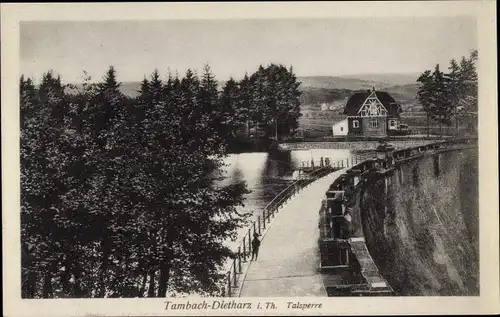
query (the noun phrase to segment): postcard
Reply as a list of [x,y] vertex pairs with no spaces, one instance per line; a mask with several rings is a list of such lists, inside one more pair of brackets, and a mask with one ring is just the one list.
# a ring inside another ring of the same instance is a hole
[[5,316],[103,316],[473,314],[499,312],[498,184],[495,9],[493,1],[134,3],[2,4],[2,219]]

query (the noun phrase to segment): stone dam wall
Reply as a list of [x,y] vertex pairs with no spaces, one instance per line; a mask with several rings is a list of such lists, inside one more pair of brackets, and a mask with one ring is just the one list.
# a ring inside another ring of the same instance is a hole
[[[321,149],[349,149],[355,151],[370,151],[375,150],[379,143],[378,141],[339,141],[335,142],[309,142],[287,143],[282,143],[278,145],[278,150],[298,150]],[[407,140],[390,140],[390,143],[394,145],[398,149],[419,146],[437,142],[434,140],[413,140],[409,139]]]
[[366,185],[360,187],[355,196],[356,200],[354,208],[360,217],[362,231],[370,254],[380,273],[394,290],[395,295],[422,296],[446,296],[479,295],[479,229],[478,206],[478,150],[474,147],[465,149],[444,150],[399,162],[392,171],[381,176],[370,178]]

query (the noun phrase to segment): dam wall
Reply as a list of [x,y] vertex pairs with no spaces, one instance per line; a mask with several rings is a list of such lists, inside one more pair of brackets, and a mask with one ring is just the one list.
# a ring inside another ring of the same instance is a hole
[[[342,217],[328,215],[335,207],[322,208],[321,215],[322,240],[319,245],[327,244],[330,251],[322,251],[322,258],[327,258],[344,242],[350,243],[349,260],[350,269],[358,267],[365,279],[364,295],[374,293],[373,280],[386,282],[394,295],[411,296],[456,296],[479,295],[478,147],[469,140],[463,144],[448,142],[398,150],[389,159],[371,160],[355,165],[334,182],[327,193],[325,202],[329,200],[329,193],[342,192]],[[339,224],[327,225],[339,218],[344,219]],[[325,280],[331,279],[327,272]],[[349,283],[360,285],[358,281]]]
[[[349,149],[355,151],[374,151],[379,144],[379,140],[365,140],[363,141],[334,141],[326,142],[322,141],[316,142],[308,142],[286,143],[281,143],[277,146],[279,150],[299,150],[322,149]],[[405,140],[390,140],[391,144],[392,144],[397,148],[404,148],[417,146],[424,145],[436,142],[436,140],[410,139]]]
[[403,163],[391,173],[374,180],[361,191],[359,205],[365,239],[369,251],[382,276],[389,282],[396,294],[417,296],[442,296],[479,295],[478,176],[478,164],[477,149],[467,149],[442,152],[424,156]]

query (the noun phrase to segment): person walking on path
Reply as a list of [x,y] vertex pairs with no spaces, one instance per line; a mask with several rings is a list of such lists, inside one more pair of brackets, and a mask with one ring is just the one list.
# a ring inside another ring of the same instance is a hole
[[254,237],[252,241],[252,256],[251,260],[257,260],[258,254],[259,249],[261,241],[258,238],[259,235],[256,233],[254,233]]

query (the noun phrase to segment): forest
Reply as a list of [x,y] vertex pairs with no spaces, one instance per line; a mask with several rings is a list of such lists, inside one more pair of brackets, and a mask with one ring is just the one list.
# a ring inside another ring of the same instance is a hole
[[100,82],[94,82],[85,71],[81,90],[64,82],[54,71],[45,72],[37,85],[32,78],[20,77],[21,161],[21,264],[22,298],[166,297],[192,293],[214,296],[221,295],[224,275],[221,269],[226,261],[236,255],[223,242],[236,238],[236,230],[245,224],[248,215],[238,213],[238,206],[244,205],[244,194],[248,192],[244,182],[219,187],[223,172],[224,158],[241,139],[255,137],[255,131],[261,131],[262,138],[278,138],[295,133],[300,114],[298,84],[291,68],[272,64],[266,67],[260,66],[251,76],[245,75],[241,81],[228,80],[220,92],[210,67],[206,66],[200,76],[190,69],[182,76],[170,74],[162,80],[158,70],[143,80],[138,97],[130,98],[121,93],[116,70],[111,65]]
[[427,115],[427,128],[432,120],[437,123],[441,129],[443,125],[447,127],[455,124],[456,133],[458,133],[460,120],[465,121],[470,128],[475,128],[477,119],[478,105],[478,78],[476,68],[476,62],[478,58],[478,51],[473,49],[468,57],[463,56],[459,63],[454,59],[450,59],[450,64],[446,73],[441,70],[438,63],[433,70],[426,70],[418,77],[419,88],[417,94],[417,98]]

